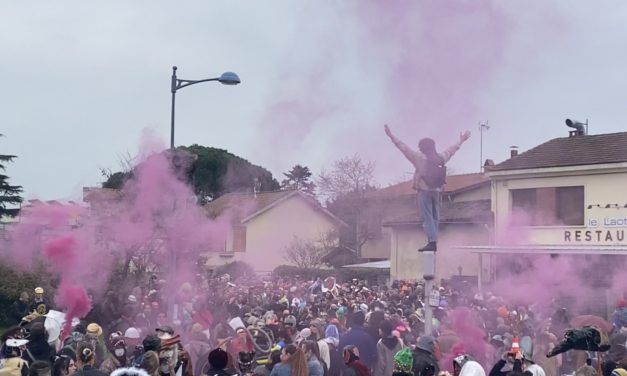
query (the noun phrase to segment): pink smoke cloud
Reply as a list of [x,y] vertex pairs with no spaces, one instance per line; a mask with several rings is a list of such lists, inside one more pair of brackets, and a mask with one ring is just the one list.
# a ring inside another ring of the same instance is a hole
[[[211,219],[205,209],[198,205],[193,191],[173,169],[167,152],[154,153],[161,149],[159,141],[149,133],[144,135],[145,140],[131,178],[120,191],[92,189],[85,195],[90,207],[57,203],[53,204],[39,203],[28,207],[22,214],[21,220],[11,231],[11,242],[8,251],[8,261],[25,268],[42,259],[62,278],[55,299],[55,306],[66,311],[66,327],[75,317],[82,318],[90,311],[91,305],[87,290],[99,296],[109,285],[111,272],[115,266],[160,270],[160,277],[170,281],[171,290],[162,292],[166,299],[177,292],[177,283],[192,281],[196,274],[196,263],[201,252],[213,251],[224,242],[229,224],[224,218]],[[115,280],[112,286],[118,293],[135,286],[115,285]],[[173,254],[177,255],[177,268],[172,267]],[[68,333],[69,328],[65,327],[64,333]]]
[[84,317],[91,309],[91,302],[84,287],[78,285],[66,279],[63,279],[58,289],[55,299],[56,304],[65,310],[66,318],[62,331],[62,338],[71,332],[72,324],[72,319],[77,317],[80,318]]
[[487,356],[492,348],[487,344],[486,332],[478,326],[477,321],[473,316],[473,314],[468,308],[458,308],[451,312],[448,318],[448,325],[456,334],[459,338],[459,341],[453,345],[449,353],[445,354],[440,362],[441,368],[449,371],[453,371],[453,359],[457,356],[463,354],[471,355],[473,359],[489,369],[491,365],[487,364]]
[[46,241],[43,246],[44,254],[57,270],[62,270],[65,268],[71,269],[75,261],[76,257],[75,250],[76,252],[77,243],[76,238],[70,234],[69,234]]

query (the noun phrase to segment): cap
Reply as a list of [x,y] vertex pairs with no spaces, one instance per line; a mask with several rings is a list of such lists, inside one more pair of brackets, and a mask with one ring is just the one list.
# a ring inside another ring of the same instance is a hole
[[163,325],[155,329],[156,332],[159,332],[166,333],[172,336],[173,334],[174,336],[174,330],[171,326]]
[[36,287],[34,291],[35,291],[36,294],[42,294],[44,293],[44,289],[41,287]]
[[139,339],[140,337],[140,335],[139,330],[133,327],[130,327],[125,331],[124,336],[126,338],[135,339]]
[[133,295],[129,295],[128,297],[128,301],[134,303],[138,302],[137,301],[137,298]]

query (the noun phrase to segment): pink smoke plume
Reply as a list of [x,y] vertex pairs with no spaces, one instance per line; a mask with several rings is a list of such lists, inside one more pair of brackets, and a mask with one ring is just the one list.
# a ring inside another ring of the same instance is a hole
[[52,239],[46,242],[43,247],[45,256],[52,264],[56,268],[60,271],[66,268],[72,270],[76,257],[75,250],[76,252],[77,242],[75,236],[68,234],[57,238]]
[[491,367],[487,363],[487,356],[492,348],[487,344],[486,332],[478,326],[477,321],[472,312],[468,308],[462,307],[452,311],[448,317],[448,327],[456,334],[459,339],[451,348],[447,354],[443,354],[443,358],[440,362],[441,368],[452,372],[453,359],[457,356],[463,354],[467,354],[485,367]]
[[[11,242],[7,250],[8,261],[25,268],[41,260],[62,278],[55,299],[55,306],[66,311],[65,335],[73,318],[82,318],[92,309],[88,291],[96,296],[103,294],[108,286],[119,292],[135,287],[116,285],[117,280],[109,279],[115,267],[125,267],[129,274],[135,269],[158,270],[161,278],[168,279],[171,291],[161,291],[166,300],[177,292],[177,283],[192,281],[196,274],[195,268],[200,252],[212,251],[224,244],[229,221],[222,218],[210,219],[204,208],[198,205],[194,192],[181,177],[186,173],[173,170],[170,152],[163,152],[158,141],[151,134],[147,134],[131,177],[121,190],[89,189],[85,191],[85,204],[39,203],[25,208],[20,222],[11,231]],[[177,269],[171,267],[175,252],[177,256]],[[181,152],[177,159],[194,158]]]
[[63,338],[71,332],[72,326],[72,320],[75,318],[82,318],[92,309],[91,302],[84,287],[78,285],[66,279],[63,279],[58,289],[55,300],[56,304],[63,308],[66,313],[65,322],[62,331],[61,338]]

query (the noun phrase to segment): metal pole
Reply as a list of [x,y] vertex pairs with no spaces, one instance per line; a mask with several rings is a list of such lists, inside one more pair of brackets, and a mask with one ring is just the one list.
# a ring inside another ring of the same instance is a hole
[[[175,126],[175,96],[177,88],[177,78],[176,74],[177,66],[172,66],[171,91],[172,96],[171,105],[171,129],[170,146],[171,158],[173,158],[174,148]],[[176,286],[177,265],[177,255],[175,250],[171,250],[172,257],[172,268],[171,270],[172,286]],[[170,304],[171,304],[170,317],[171,321],[174,325],[177,318],[177,310],[176,299],[173,292]]]
[[433,310],[430,303],[430,298],[433,287],[433,278],[426,278],[425,285],[425,298],[426,296],[425,303],[426,303],[425,310],[425,331],[424,335],[431,336],[433,332],[433,328],[432,326],[433,322],[432,317],[433,319]]
[[171,106],[171,130],[170,145],[170,149],[173,150],[174,148],[175,126],[175,96],[177,88],[177,78],[176,73],[177,67],[173,66],[173,70],[171,82],[171,91],[172,95]]
[[[422,252],[423,272],[423,277],[425,280],[425,329],[425,335],[432,335],[433,331],[432,323],[433,313],[433,309],[431,303],[431,296],[434,282],[436,263],[435,252]],[[438,305],[439,301],[434,304]]]
[[480,172],[484,172],[483,148],[483,134],[484,130],[489,130],[490,128],[488,125],[488,121],[485,121],[485,123],[479,122],[480,140]]

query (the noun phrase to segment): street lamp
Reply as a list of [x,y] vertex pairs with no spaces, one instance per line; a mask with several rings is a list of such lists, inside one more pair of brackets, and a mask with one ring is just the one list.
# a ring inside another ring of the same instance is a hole
[[217,81],[225,85],[236,85],[241,82],[237,74],[233,72],[225,72],[220,77],[197,80],[188,80],[178,79],[176,75],[177,67],[173,66],[172,70],[173,70],[171,81],[172,104],[171,105],[171,126],[170,149],[174,150],[175,115],[175,96],[177,91],[185,87],[199,83],[211,81]]
[[[238,85],[241,81],[237,74],[233,72],[225,72],[220,77],[197,80],[185,80],[177,78],[176,73],[178,67],[174,66],[172,67],[171,88],[172,97],[171,106],[171,126],[170,149],[172,152],[174,149],[175,121],[175,95],[178,90],[188,86],[204,82],[213,81],[217,81],[225,85]],[[173,281],[176,276],[177,266],[177,255],[175,251],[172,251]],[[177,320],[177,305],[172,303],[172,313],[171,320]]]

